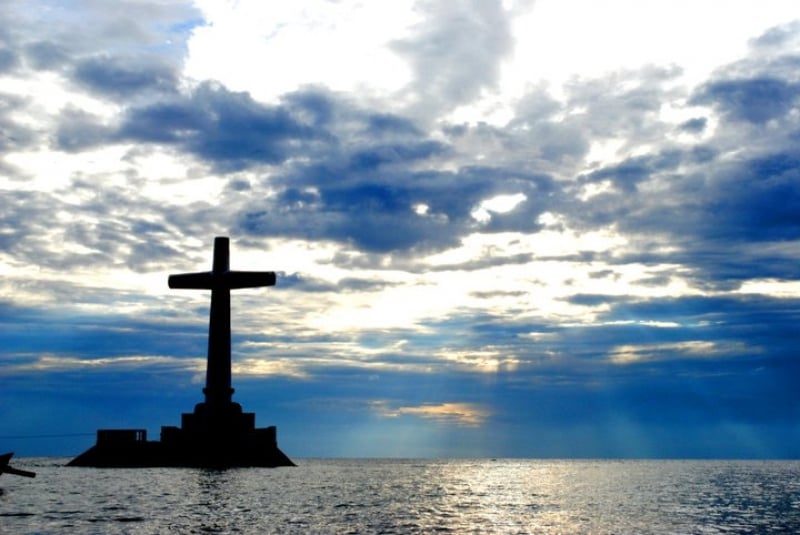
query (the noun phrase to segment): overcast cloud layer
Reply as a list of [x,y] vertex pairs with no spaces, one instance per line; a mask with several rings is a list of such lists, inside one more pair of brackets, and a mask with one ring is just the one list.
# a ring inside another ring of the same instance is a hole
[[260,425],[278,424],[282,448],[291,456],[314,456],[799,457],[798,329],[800,307],[800,20],[793,20],[793,2],[711,2],[652,2],[648,11],[630,2],[563,2],[421,1],[377,9],[354,2],[302,1],[283,8],[260,2],[122,1],[113,4],[8,1],[0,8],[0,424],[19,454],[72,455],[91,444],[95,428],[171,426],[199,400],[204,368],[208,295],[167,290],[167,274],[210,269],[213,236],[231,236],[232,268],[279,272],[275,289],[238,291],[233,297],[236,400],[257,413]]

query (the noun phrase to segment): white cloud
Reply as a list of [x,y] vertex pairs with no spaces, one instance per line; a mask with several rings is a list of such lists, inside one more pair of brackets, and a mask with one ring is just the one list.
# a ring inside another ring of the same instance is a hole
[[502,214],[510,212],[528,198],[524,193],[515,193],[517,194],[499,195],[482,201],[471,213],[472,217],[481,223],[486,223],[490,221],[493,213]]
[[147,369],[165,367],[198,373],[205,370],[205,359],[192,359],[150,355],[131,355],[83,359],[63,355],[43,354],[38,356],[33,360],[4,366],[2,372],[8,373],[42,372],[95,371]]
[[481,426],[492,413],[478,404],[463,402],[450,402],[435,404],[427,404],[415,406],[404,406],[394,407],[388,402],[382,400],[373,402],[372,407],[383,416],[393,418],[405,415],[411,415],[433,420],[441,423],[472,427]]
[[640,344],[628,344],[614,347],[609,356],[609,361],[614,364],[623,365],[679,359],[711,359],[726,355],[760,352],[758,348],[751,347],[741,342],[721,342],[695,340],[683,342]]
[[246,90],[259,99],[271,101],[304,85],[319,84],[340,91],[354,90],[383,93],[401,88],[409,79],[409,69],[388,46],[389,41],[405,34],[408,26],[417,19],[405,2],[379,3],[313,1],[279,3],[248,0],[232,3],[212,1],[199,2],[207,22],[204,27],[196,29],[190,43],[184,74],[198,80],[210,79],[220,81],[233,90]]
[[800,297],[800,282],[791,280],[759,279],[744,281],[737,293],[746,294],[758,294],[778,297],[781,298],[796,298]]
[[287,359],[277,359],[272,356],[265,358],[254,358],[236,359],[232,364],[232,373],[241,377],[253,376],[257,377],[276,376],[283,376],[298,379],[304,379],[308,378],[308,374],[300,367],[299,363],[290,361]]
[[694,84],[703,80],[719,65],[733,61],[745,54],[749,40],[767,29],[797,16],[797,4],[791,0],[760,2],[738,0],[721,3],[715,0],[679,0],[667,2],[643,2],[636,0],[611,0],[600,2],[576,0],[538,0],[530,12],[515,22],[516,59],[504,67],[506,83],[519,88],[537,79],[545,79],[556,87],[573,76],[595,77],[620,68],[635,68],[650,65],[679,65],[684,71],[685,82]]

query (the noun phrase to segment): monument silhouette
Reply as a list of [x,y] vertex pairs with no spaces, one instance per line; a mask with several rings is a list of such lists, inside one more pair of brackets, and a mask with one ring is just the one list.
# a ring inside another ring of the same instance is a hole
[[96,444],[69,462],[67,466],[106,467],[202,467],[217,468],[254,466],[263,467],[294,466],[293,462],[277,447],[276,427],[255,428],[255,413],[244,412],[239,404],[232,401],[231,364],[230,290],[276,285],[275,272],[233,271],[229,270],[229,237],[215,237],[212,271],[206,272],[171,275],[168,280],[169,288],[211,290],[206,382],[203,392],[206,400],[196,405],[193,412],[182,414],[181,426],[162,426],[160,441],[148,441],[145,429],[98,429]]

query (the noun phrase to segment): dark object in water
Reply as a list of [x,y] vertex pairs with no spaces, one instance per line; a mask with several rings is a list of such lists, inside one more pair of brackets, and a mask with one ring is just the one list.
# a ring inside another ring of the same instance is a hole
[[141,429],[102,429],[97,431],[97,441],[94,446],[69,462],[67,466],[104,467],[199,467],[218,468],[255,466],[262,467],[294,466],[293,462],[278,448],[275,427],[255,428],[255,414],[243,412],[240,405],[232,401],[231,362],[230,289],[273,286],[277,280],[274,272],[253,272],[231,271],[229,267],[229,238],[218,236],[215,240],[212,271],[208,272],[171,275],[168,282],[171,289],[211,289],[206,385],[203,390],[205,401],[196,405],[193,413],[182,413],[181,426],[162,426],[160,441],[148,441],[146,431]]
[[10,460],[14,453],[12,452],[0,455],[0,475],[7,473],[20,476],[32,478],[37,475],[33,472],[32,472],[14,468],[9,465]]

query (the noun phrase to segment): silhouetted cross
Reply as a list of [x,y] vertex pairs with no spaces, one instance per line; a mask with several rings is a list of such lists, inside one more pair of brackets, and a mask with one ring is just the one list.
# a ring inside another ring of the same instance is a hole
[[211,297],[207,362],[206,386],[203,390],[207,404],[230,403],[234,390],[231,386],[231,339],[230,316],[230,290],[255,287],[272,286],[277,282],[275,272],[229,271],[229,237],[216,237],[214,243],[214,253],[212,271],[206,272],[170,275],[168,280],[169,287],[175,289],[204,289],[211,290]]

